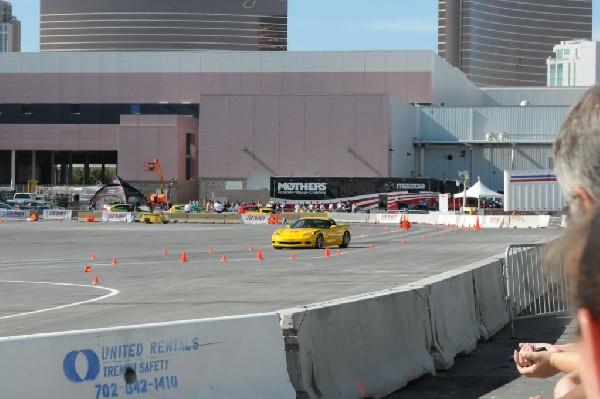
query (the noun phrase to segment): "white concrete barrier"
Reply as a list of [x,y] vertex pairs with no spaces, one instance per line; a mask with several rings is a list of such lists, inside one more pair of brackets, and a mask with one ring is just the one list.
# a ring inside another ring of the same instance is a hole
[[130,212],[102,212],[102,222],[133,222],[134,220],[133,214]]
[[369,294],[298,308],[279,311],[286,341],[288,371],[299,398],[341,398],[346,399],[370,397],[382,397],[406,385],[408,381],[429,373],[435,373],[433,362],[428,350],[431,345],[431,329],[427,304],[426,292],[422,289],[399,288],[394,290]]
[[484,228],[500,228],[504,227],[505,216],[501,215],[488,215],[490,216],[485,216],[482,218],[482,222],[481,227]]
[[192,398],[296,398],[286,372],[283,342],[278,317],[275,313],[238,317],[231,317],[94,330],[0,338],[0,381],[2,397],[13,399],[44,398],[48,399],[155,398],[185,399]]
[[331,218],[336,221],[336,223],[371,223],[371,214],[363,213],[347,213],[331,212],[327,213],[327,217]]
[[439,214],[437,218],[437,223],[443,225],[449,226],[453,226],[456,225],[459,218],[459,215],[451,214]]
[[465,267],[457,269],[460,271],[471,272],[473,277],[476,309],[477,316],[487,331],[482,338],[487,339],[501,330],[509,321],[509,312],[505,298],[504,285],[505,285],[502,260],[498,258],[487,258]]
[[70,220],[72,217],[72,211],[70,210],[64,210],[50,209],[48,210],[43,210],[43,219],[48,220],[54,220],[65,219]]
[[509,217],[508,228],[537,228],[548,227],[550,219],[550,215],[517,215]]
[[447,272],[430,278],[421,280],[410,286],[425,286],[428,294],[433,334],[432,353],[436,369],[449,369],[454,363],[454,359],[457,354],[470,352],[475,349],[477,341],[486,336],[486,331],[476,312],[476,298],[474,294],[474,286],[472,272],[463,270]]

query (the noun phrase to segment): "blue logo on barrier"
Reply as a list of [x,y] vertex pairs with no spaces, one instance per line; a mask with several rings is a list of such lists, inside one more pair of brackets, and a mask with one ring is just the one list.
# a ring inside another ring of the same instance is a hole
[[[100,364],[99,359],[95,352],[89,349],[82,350],[75,350],[67,354],[63,362],[63,370],[67,379],[73,382],[78,383],[85,381],[93,381],[98,375],[100,371]],[[79,355],[80,354],[85,356],[87,364],[87,371],[84,377],[80,375],[76,368],[76,361]]]

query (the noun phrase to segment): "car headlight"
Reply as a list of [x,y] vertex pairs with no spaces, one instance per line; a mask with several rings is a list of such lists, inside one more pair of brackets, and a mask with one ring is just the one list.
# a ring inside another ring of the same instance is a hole
[[273,234],[273,236],[279,236],[280,235],[280,231],[275,231]]
[[303,233],[302,237],[303,236],[304,237],[308,237],[313,235],[317,232],[313,231],[308,232]]

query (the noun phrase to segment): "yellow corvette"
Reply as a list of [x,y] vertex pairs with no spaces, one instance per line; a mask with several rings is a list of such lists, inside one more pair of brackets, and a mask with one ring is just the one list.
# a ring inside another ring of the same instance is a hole
[[272,236],[272,244],[275,249],[288,248],[321,248],[338,245],[341,248],[347,248],[350,242],[351,234],[348,226],[344,225],[339,225],[332,219],[321,217],[309,217],[299,219],[284,229],[279,229],[274,232]]

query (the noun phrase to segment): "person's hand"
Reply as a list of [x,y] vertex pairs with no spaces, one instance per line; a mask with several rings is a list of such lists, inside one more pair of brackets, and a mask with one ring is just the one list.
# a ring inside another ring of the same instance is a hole
[[547,343],[519,343],[520,352],[532,352],[539,351],[542,347],[549,352],[560,352],[564,351],[564,345],[554,345]]
[[550,362],[552,356],[551,352],[545,351],[541,352],[527,351],[522,352],[514,351],[514,359],[518,370],[521,375],[532,378],[547,378],[556,375],[559,371]]

